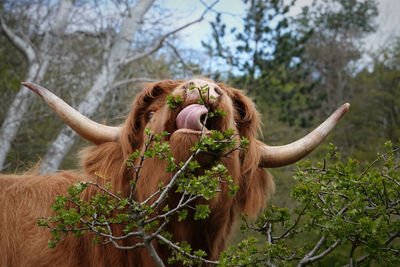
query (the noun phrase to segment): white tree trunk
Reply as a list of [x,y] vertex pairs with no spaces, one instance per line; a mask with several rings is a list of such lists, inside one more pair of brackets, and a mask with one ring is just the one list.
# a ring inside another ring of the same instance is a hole
[[[27,42],[13,33],[1,19],[1,27],[3,31],[8,38],[20,51],[24,53],[27,58],[29,65],[28,73],[26,77],[26,81],[33,81],[40,83],[44,76],[51,60],[53,47],[52,44],[55,36],[63,33],[67,25],[69,16],[75,0],[65,0],[61,1],[53,23],[50,30],[46,32],[43,40],[38,50],[35,52],[34,48]],[[15,138],[19,128],[28,109],[31,101],[34,95],[26,88],[22,86],[10,106],[0,130],[0,170],[3,169],[6,157]]]
[[[123,20],[120,31],[113,41],[108,56],[101,69],[100,73],[96,76],[94,85],[91,88],[87,93],[84,99],[77,108],[79,112],[87,116],[93,115],[97,108],[104,100],[106,95],[112,88],[112,84],[119,70],[118,66],[123,62],[128,55],[130,46],[134,36],[143,19],[145,14],[153,3],[155,0],[141,0],[133,7]],[[52,173],[57,171],[63,159],[74,143],[77,134],[65,125],[56,139],[51,145],[42,161],[39,172],[42,173]]]
[[[30,102],[33,96],[31,92],[25,87],[21,87],[14,100],[9,108],[6,116],[0,129],[0,169],[2,169],[8,152],[15,137],[19,127],[28,108]],[[30,66],[29,71],[26,78],[32,80],[36,75],[40,66],[36,63],[31,65]]]

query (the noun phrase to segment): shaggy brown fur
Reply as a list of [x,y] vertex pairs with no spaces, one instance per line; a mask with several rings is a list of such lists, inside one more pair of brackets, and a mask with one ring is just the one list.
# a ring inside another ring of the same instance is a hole
[[[47,242],[50,237],[49,230],[36,227],[36,218],[52,215],[50,208],[57,194],[65,194],[65,189],[76,181],[89,180],[101,183],[108,179],[112,184],[114,189],[128,195],[129,183],[134,174],[126,167],[125,161],[130,154],[137,149],[142,150],[146,137],[143,132],[147,126],[157,133],[164,131],[172,133],[167,139],[170,143],[172,153],[178,162],[186,160],[190,154],[189,149],[199,138],[198,134],[176,132],[175,119],[180,108],[173,110],[167,107],[166,98],[167,94],[180,95],[184,101],[184,106],[192,103],[185,102],[185,85],[187,81],[182,80],[168,81],[146,84],[144,89],[135,99],[132,110],[123,126],[122,136],[118,142],[110,142],[87,148],[81,153],[84,172],[60,172],[56,174],[39,176],[33,175],[0,175],[0,201],[1,205],[0,224],[0,266],[154,266],[153,262],[145,249],[130,251],[121,251],[110,245],[101,247],[90,244],[91,236],[86,236],[80,239],[69,237],[55,249],[47,249]],[[219,131],[234,128],[238,134],[247,138],[251,141],[246,152],[236,151],[223,161],[234,181],[241,187],[235,196],[229,198],[225,184],[221,188],[222,192],[208,203],[212,212],[207,220],[193,221],[191,214],[182,223],[173,218],[166,228],[173,236],[174,241],[186,241],[192,245],[193,249],[202,249],[206,251],[209,259],[216,260],[221,252],[225,248],[235,220],[241,212],[254,217],[264,206],[265,202],[274,186],[270,174],[258,166],[260,155],[259,143],[256,138],[260,125],[260,118],[252,102],[238,90],[230,88],[223,84],[218,84],[224,93],[211,104],[223,110],[228,114],[215,122]],[[144,164],[135,194],[136,200],[142,201],[158,189],[160,182],[169,183],[170,175],[166,173],[164,164],[157,159],[148,159]],[[170,254],[168,248],[154,244],[164,263]],[[176,205],[179,196],[172,192],[165,202],[171,207]],[[198,160],[205,167],[210,160],[209,155],[200,155]],[[147,122],[149,112],[154,112],[153,117]],[[89,196],[94,190],[87,190]]]

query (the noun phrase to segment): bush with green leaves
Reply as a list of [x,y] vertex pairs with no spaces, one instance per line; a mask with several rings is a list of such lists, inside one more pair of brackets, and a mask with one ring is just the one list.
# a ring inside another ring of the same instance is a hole
[[[163,230],[169,218],[177,213],[179,220],[184,220],[188,215],[187,209],[191,203],[200,198],[208,200],[216,196],[220,183],[228,183],[232,196],[238,189],[224,166],[218,162],[199,176],[194,173],[200,166],[193,158],[202,151],[229,152],[246,147],[247,140],[242,139],[240,144],[236,144],[233,131],[219,132],[214,130],[210,136],[205,136],[192,148],[193,154],[186,162],[176,164],[170,152],[168,143],[162,141],[167,134],[156,135],[150,130],[145,131],[149,136],[144,153],[134,152],[125,164],[137,171],[131,183],[131,194],[127,197],[122,197],[120,192],[112,193],[111,186],[102,187],[96,183],[82,182],[68,188],[68,196],[58,196],[53,207],[56,216],[40,220],[38,225],[49,227],[53,236],[49,243],[52,248],[69,233],[73,233],[77,238],[88,233],[94,234],[93,242],[103,244],[112,243],[118,249],[134,249],[138,247],[147,247],[153,258],[160,266],[164,264],[158,256],[151,242],[154,239],[171,247],[171,256],[168,263],[179,261],[188,266],[206,263],[224,266],[301,266],[325,260],[334,250],[341,250],[346,256],[347,266],[369,265],[372,261],[392,267],[400,264],[400,246],[397,240],[400,236],[400,164],[399,148],[394,149],[389,141],[386,145],[387,152],[369,164],[361,164],[357,159],[350,159],[345,163],[333,145],[324,160],[314,165],[307,161],[299,164],[294,177],[299,182],[292,190],[291,195],[298,203],[298,208],[292,211],[271,205],[253,222],[243,217],[242,231],[262,233],[266,240],[262,241],[252,235],[222,253],[219,261],[206,260],[206,253],[200,250],[195,251],[185,242],[175,243],[171,242],[172,236]],[[171,181],[168,185],[159,184],[159,191],[140,203],[134,200],[134,191],[143,161],[156,156],[161,160],[167,160],[169,164],[166,171],[173,173]],[[161,212],[155,212],[170,190],[174,190],[183,196],[176,207],[165,206]],[[200,220],[208,217],[210,210],[206,204],[197,204],[194,220]],[[88,186],[95,186],[101,191],[86,201],[82,199],[82,194]],[[119,241],[133,236],[143,241],[128,247],[119,245]],[[124,225],[123,235],[116,235],[112,230],[112,225]],[[135,159],[138,159],[139,165],[134,167]]]
[[[141,165],[147,158],[158,157],[169,162],[167,172],[175,172],[170,183],[166,185],[160,184],[159,190],[146,200],[140,203],[134,200],[135,178],[131,184],[132,188],[130,197],[122,197],[120,192],[113,194],[110,185],[103,187],[97,184],[86,182],[75,184],[68,189],[69,196],[58,196],[53,207],[56,216],[40,220],[38,225],[49,227],[53,236],[49,243],[52,248],[69,233],[73,233],[77,238],[88,232],[95,235],[93,242],[104,244],[111,243],[120,249],[148,248],[153,258],[162,266],[162,262],[151,243],[154,238],[172,248],[169,263],[180,261],[185,265],[215,264],[221,266],[301,266],[325,260],[336,249],[346,253],[347,266],[369,265],[372,261],[392,267],[400,264],[400,246],[397,240],[400,236],[400,165],[399,148],[393,149],[390,142],[386,143],[387,152],[369,164],[362,164],[353,158],[344,163],[333,144],[324,160],[314,166],[308,161],[299,164],[294,177],[299,182],[292,190],[291,195],[298,203],[298,208],[292,211],[271,205],[253,222],[243,216],[242,232],[259,232],[266,240],[262,241],[252,235],[222,253],[219,261],[208,261],[204,250],[193,251],[188,243],[171,243],[171,235],[163,230],[171,215],[178,214],[179,220],[184,220],[188,215],[187,209],[190,203],[200,198],[208,200],[216,196],[219,183],[225,182],[229,184],[230,194],[234,194],[237,189],[223,164],[217,163],[200,176],[195,176],[194,171],[201,166],[193,158],[201,151],[231,151],[245,148],[246,144],[245,138],[239,145],[235,143],[232,130],[222,133],[213,131],[211,136],[204,136],[192,149],[194,154],[185,162],[176,165],[166,142],[161,142],[166,133],[158,135],[146,129],[149,136],[144,153],[134,152],[126,164],[136,170],[135,179],[139,177]],[[170,190],[174,190],[182,195],[180,203],[175,207],[165,206],[161,212],[155,212]],[[208,217],[210,211],[207,205],[198,204],[193,219],[200,220]],[[82,199],[82,193],[89,186],[95,186],[101,191],[86,201]],[[134,236],[143,241],[128,247],[120,246],[117,241]],[[124,225],[123,235],[115,235],[112,230],[112,225]],[[139,158],[140,166],[132,166],[135,158]],[[306,243],[300,245],[305,235],[309,236]]]
[[[379,155],[377,159],[369,164],[361,164],[357,159],[350,159],[345,162],[332,144],[326,158],[315,166],[308,162],[299,163],[294,178],[299,182],[291,191],[292,196],[298,203],[298,208],[292,211],[286,208],[281,208],[271,205],[262,213],[256,221],[250,223],[244,216],[242,230],[247,232],[254,231],[264,236],[266,240],[262,241],[252,236],[231,247],[221,255],[219,263],[222,266],[291,266],[295,265],[302,266],[318,262],[332,266],[333,262],[327,263],[327,257],[336,250],[341,252],[340,256],[335,258],[335,265],[354,266],[368,266],[372,263],[376,263],[381,266],[400,266],[400,260],[400,175],[400,148],[393,149],[392,145],[389,141],[386,145],[387,153]],[[338,257],[342,259],[343,264],[337,261]]]

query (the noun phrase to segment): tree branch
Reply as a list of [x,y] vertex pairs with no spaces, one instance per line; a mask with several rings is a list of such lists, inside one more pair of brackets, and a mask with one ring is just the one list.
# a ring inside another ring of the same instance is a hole
[[189,67],[185,62],[183,58],[181,56],[177,48],[167,41],[164,42],[173,50],[173,51],[177,57],[179,61],[180,61],[184,68],[189,69],[187,70],[193,71],[193,68]]
[[[271,245],[273,245],[272,236],[272,225],[269,221],[268,223],[267,238],[267,242]],[[267,259],[267,266],[274,267],[276,267],[276,265],[271,262],[271,258],[269,256]]]
[[341,240],[338,240],[328,248],[320,254],[316,256],[313,256],[315,253],[320,247],[326,239],[326,238],[325,234],[318,242],[316,246],[312,249],[312,251],[305,255],[305,257],[299,262],[297,266],[300,267],[318,260],[326,256],[327,255],[337,247],[341,242]]
[[25,55],[29,62],[30,63],[32,63],[36,58],[36,53],[33,47],[26,41],[21,38],[17,35],[8,27],[4,21],[4,20],[0,15],[0,24],[1,28],[5,34],[5,35],[15,47],[19,50]]
[[154,82],[158,81],[157,79],[146,77],[135,77],[137,78],[132,78],[118,81],[113,83],[112,87],[115,88],[129,83],[142,82]]
[[154,247],[151,241],[153,240],[151,239],[145,239],[145,245],[148,250],[150,255],[153,259],[157,265],[157,266],[162,267],[166,266],[165,265],[159,256]]
[[314,255],[318,249],[319,249],[326,239],[326,236],[325,235],[320,238],[320,239],[314,247],[309,253],[307,253],[303,259],[299,264],[299,266],[302,262],[302,261],[307,259],[313,256],[314,256]]
[[[358,258],[357,259],[354,263],[354,261],[349,264],[341,266],[344,267],[351,267],[353,263],[354,264],[357,266],[359,266],[357,265],[367,259],[370,255],[368,254],[366,254]],[[384,246],[385,246],[392,242],[396,237],[400,237],[400,231],[398,231],[393,234],[389,236],[389,238],[385,241]]]
[[385,246],[392,242],[396,237],[400,237],[400,230],[397,231],[393,234],[389,236],[389,237],[385,242],[384,244]]
[[[367,167],[360,175],[359,177],[361,178],[364,174],[365,175],[372,166],[382,159],[383,159],[389,155],[389,153],[386,153],[384,154],[380,157],[376,159],[370,164]],[[400,147],[394,149],[390,152],[395,153],[400,150]]]
[[[369,257],[369,254],[365,254],[367,255],[364,255],[360,257],[354,262],[357,267],[358,265],[358,264],[365,260]],[[341,267],[349,267],[352,265],[346,264],[348,265],[344,265]]]
[[219,0],[218,0],[216,1],[215,1],[208,7],[206,9],[199,18],[184,25],[161,36],[158,41],[156,41],[152,48],[148,50],[143,52],[127,58],[123,61],[121,62],[120,66],[128,64],[132,62],[140,59],[154,53],[155,52],[161,48],[166,38],[186,28],[203,20],[205,15]]
[[192,255],[182,250],[181,249],[181,248],[169,240],[165,238],[161,235],[157,235],[157,238],[164,242],[183,255],[184,255],[189,258],[197,260],[203,261],[204,263],[217,265],[220,262],[216,261],[213,261],[205,259],[201,257]]
[[304,214],[310,202],[310,200],[304,207],[298,215],[294,224],[290,228],[286,230],[286,232],[279,237],[273,237],[273,240],[278,240],[288,237],[290,233],[297,225],[299,223],[300,219]]
[[175,173],[173,177],[164,190],[165,191],[162,191],[159,197],[151,206],[152,209],[156,209],[160,204],[166,197],[168,193],[175,183],[176,180],[176,178],[177,180],[181,173],[185,171],[191,161],[196,157],[199,152],[200,154],[200,149],[197,149],[188,159],[182,167]]
[[322,258],[326,256],[327,255],[337,247],[341,242],[341,240],[337,240],[335,243],[330,246],[330,247],[320,254],[316,256],[312,257],[309,259],[309,263],[313,262]]

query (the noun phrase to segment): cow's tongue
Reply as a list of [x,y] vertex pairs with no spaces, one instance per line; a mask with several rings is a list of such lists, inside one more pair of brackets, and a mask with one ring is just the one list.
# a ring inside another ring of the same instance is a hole
[[186,128],[201,131],[203,126],[201,122],[201,116],[207,113],[208,111],[206,107],[202,105],[197,104],[193,104],[186,107],[177,115],[176,122],[177,128],[180,129]]

